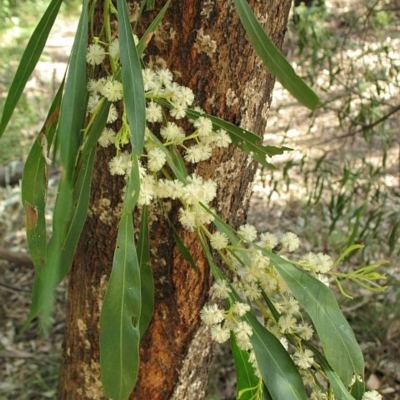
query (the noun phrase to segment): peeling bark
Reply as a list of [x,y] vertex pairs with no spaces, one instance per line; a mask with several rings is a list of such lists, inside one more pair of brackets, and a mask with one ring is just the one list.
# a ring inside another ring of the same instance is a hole
[[[209,113],[251,130],[261,135],[264,131],[274,80],[266,71],[248,43],[231,1],[213,1],[181,0],[172,3],[160,30],[153,38],[146,50],[146,61],[159,64],[162,57],[169,69],[179,76],[178,82],[193,89],[198,104]],[[198,271],[194,270],[184,259],[175,245],[168,224],[153,208],[151,222],[152,263],[154,275],[156,307],[153,320],[141,343],[141,362],[138,384],[129,399],[146,400],[182,399],[195,400],[204,398],[207,369],[211,357],[208,332],[199,322],[199,312],[206,301],[211,280],[208,267],[194,234],[180,230],[180,235],[196,261]],[[98,327],[99,311],[110,271],[116,237],[118,215],[112,211],[118,208],[122,183],[109,175],[107,161],[112,155],[109,150],[102,149],[97,156],[91,199],[90,213],[79,244],[69,282],[67,320],[59,387],[59,399],[102,399],[99,368]],[[255,164],[239,151],[231,148],[215,152],[212,160],[197,167],[196,172],[205,178],[211,178],[219,182],[218,197],[214,205],[222,217],[235,227],[244,222],[250,194],[250,184],[256,169]],[[278,47],[282,44],[291,0],[249,1]],[[171,203],[167,207],[170,220],[177,221],[177,204]],[[140,29],[144,29],[155,15],[157,11],[145,13]],[[163,5],[163,1],[156,1],[156,11]]]

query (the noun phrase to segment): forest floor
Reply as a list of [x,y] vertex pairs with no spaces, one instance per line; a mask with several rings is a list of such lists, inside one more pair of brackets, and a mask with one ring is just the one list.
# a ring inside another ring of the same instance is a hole
[[[296,149],[290,153],[270,160],[278,167],[276,171],[260,170],[256,178],[248,218],[261,232],[270,231],[279,235],[289,230],[298,234],[302,241],[301,251],[323,251],[337,257],[352,241],[366,244],[364,252],[349,259],[343,270],[350,270],[381,259],[387,259],[391,262],[384,268],[389,288],[383,293],[373,294],[350,285],[346,288],[353,294],[353,300],[338,296],[365,354],[367,371],[366,376],[368,388],[379,390],[387,400],[400,400],[400,311],[398,305],[400,293],[400,251],[396,234],[391,235],[400,202],[400,177],[399,142],[391,136],[390,146],[385,146],[382,137],[366,140],[365,135],[353,134],[359,129],[345,118],[338,119],[338,109],[346,106],[346,97],[350,87],[330,84],[330,91],[321,91],[321,97],[325,100],[334,93],[337,103],[332,102],[330,110],[312,114],[298,104],[277,83],[264,140],[267,144],[284,145]],[[33,273],[32,267],[23,260],[19,262],[0,261],[0,400],[13,399],[18,400],[56,398],[56,386],[62,339],[65,301],[65,285],[59,288],[52,329],[47,337],[43,337],[34,324],[22,330],[29,307]],[[39,129],[50,100],[62,78],[75,31],[75,22],[61,21],[55,28],[44,55],[29,83],[28,90],[17,112],[21,115],[20,119],[10,128],[0,149],[0,166],[24,160],[27,154],[27,145]],[[387,32],[365,31],[361,34],[350,30],[348,21],[357,6],[357,0],[335,0],[328,3],[342,12],[339,17],[330,19],[335,36],[350,38],[353,43],[351,48],[342,46],[329,58],[334,63],[350,63],[348,53],[361,45],[382,42],[382,35],[389,37],[393,47],[400,48],[400,31],[391,25]],[[20,201],[20,187],[15,185],[0,188],[0,259],[1,248],[17,252],[27,252],[24,230],[24,216]],[[235,398],[234,366],[226,346],[220,346],[216,350],[209,387],[208,400],[230,400]],[[299,64],[296,33],[289,31],[285,46],[289,59]],[[324,67],[316,74],[315,81],[323,87],[329,86],[329,70]],[[399,116],[395,114],[385,122],[384,128],[398,134]],[[396,84],[387,100],[388,108],[397,101],[400,85]],[[20,34],[11,30],[1,43],[11,43]],[[12,64],[1,72],[7,82],[16,66]],[[57,176],[50,180],[50,200],[56,191]],[[398,3],[392,2],[393,12],[398,27]],[[7,48],[9,60],[15,59],[15,50]],[[299,66],[300,70],[311,67],[304,64]],[[5,82],[0,81],[0,88],[6,87]]]

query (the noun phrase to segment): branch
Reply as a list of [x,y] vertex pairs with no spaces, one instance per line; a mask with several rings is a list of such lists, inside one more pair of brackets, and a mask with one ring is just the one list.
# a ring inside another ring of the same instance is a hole
[[359,129],[354,132],[345,133],[345,134],[337,136],[332,137],[323,141],[319,142],[318,145],[321,145],[329,143],[338,139],[341,139],[354,136],[361,133],[373,128],[383,122],[389,118],[394,114],[399,111],[400,111],[400,104],[399,104],[395,106],[386,114],[377,120],[370,123],[361,125]]
[[0,259],[3,259],[8,261],[14,263],[27,266],[29,267],[33,267],[33,264],[31,259],[30,256],[25,253],[21,252],[16,252],[8,250],[4,248],[0,247]]

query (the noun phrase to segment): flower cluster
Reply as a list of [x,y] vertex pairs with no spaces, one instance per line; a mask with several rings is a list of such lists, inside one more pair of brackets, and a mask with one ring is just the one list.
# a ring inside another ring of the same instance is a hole
[[[257,375],[260,376],[253,348],[250,339],[253,334],[251,326],[243,319],[245,315],[251,309],[248,304],[241,302],[233,302],[228,310],[223,310],[216,304],[209,304],[204,307],[201,312],[201,318],[204,324],[210,327],[212,339],[219,343],[225,343],[233,334],[239,348],[249,352],[249,360],[253,366]],[[217,280],[213,286],[212,293],[220,298],[228,298],[231,290],[225,280]]]
[[[215,306],[206,306],[202,314],[202,319],[207,325],[211,325],[211,333],[213,338],[219,342],[227,340],[230,336],[230,331],[234,334],[239,347],[243,350],[251,350],[250,330],[246,331],[244,327],[246,323],[241,319],[251,309],[250,304],[260,310],[264,319],[264,325],[280,339],[284,341],[284,334],[289,333],[295,333],[305,340],[309,340],[313,334],[313,329],[307,322],[297,320],[300,316],[300,307],[297,301],[291,296],[287,294],[287,288],[275,270],[269,258],[264,255],[258,248],[250,246],[256,242],[258,235],[256,230],[250,223],[240,226],[237,232],[239,239],[237,243],[231,244],[226,234],[218,231],[211,233],[205,230],[209,237],[210,244],[221,256],[230,270],[234,277],[232,283],[222,279],[215,281],[211,292],[213,297],[219,301],[223,300],[229,303],[229,309],[223,312]],[[269,249],[278,245],[278,238],[271,233],[264,233],[259,238],[258,245],[267,245]],[[270,310],[262,304],[263,293],[274,299],[274,307],[280,315],[279,319],[274,318]],[[281,240],[288,248],[293,249],[299,238],[292,233],[286,233]],[[303,355],[298,352],[295,358],[299,360],[299,365],[306,366],[303,356],[308,355],[306,351]],[[209,316],[214,311],[219,314],[215,321]],[[237,332],[239,328],[249,333],[245,337]],[[245,302],[233,301],[235,296],[245,300]]]
[[[203,207],[211,202],[216,196],[216,183],[194,174],[184,179],[176,179],[166,178],[164,169],[167,162],[167,149],[174,148],[181,152],[185,161],[192,164],[208,160],[211,156],[214,148],[226,148],[231,142],[230,136],[223,129],[215,129],[211,120],[204,116],[191,120],[192,128],[190,132],[186,132],[177,122],[186,116],[187,109],[194,104],[194,95],[192,90],[176,83],[171,72],[165,68],[161,67],[155,70],[146,67],[142,71],[146,100],[146,120],[148,124],[145,135],[144,152],[140,159],[141,189],[138,205],[150,205],[154,200],[167,198],[178,199],[183,203],[178,215],[182,226],[191,231],[202,225],[212,222],[212,217]],[[108,163],[111,175],[120,175],[128,177],[132,166],[129,153],[120,149],[129,142],[129,129],[125,122],[125,115],[121,115],[122,127],[117,133],[108,125],[99,137],[99,143],[102,147],[115,146],[117,155]],[[90,80],[88,84],[89,98],[88,111],[95,114],[97,105],[102,98],[106,98],[111,104],[107,122],[112,123],[119,117],[115,103],[120,101],[123,97],[122,83],[116,79],[114,74],[97,80]],[[118,40],[114,40],[106,51],[105,47],[97,42],[90,45],[87,52],[87,62],[94,66],[103,62],[107,54],[116,62],[119,58]]]
[[[273,250],[280,249],[279,254],[292,252],[298,249],[300,242],[298,237],[292,232],[285,233],[280,239],[272,233],[266,232],[259,235],[253,225],[247,224],[238,227],[236,241],[223,232],[217,231],[211,233],[205,227],[203,230],[209,240],[210,245],[220,256],[229,270],[230,279],[220,278],[214,284],[211,291],[211,297],[215,302],[205,306],[201,313],[202,321],[210,327],[212,339],[220,343],[224,342],[233,336],[239,348],[247,352],[249,357],[249,362],[253,365],[256,376],[260,376],[255,353],[251,342],[252,329],[247,320],[246,313],[252,312],[259,316],[259,320],[282,344],[299,370],[306,386],[310,388],[311,398],[320,399],[326,396],[321,380],[324,375],[323,369],[308,344],[314,338],[314,327],[304,316],[300,304],[291,294],[287,286],[278,273],[270,259],[262,249]],[[334,264],[331,258],[325,254],[309,253],[294,263],[308,272],[311,271],[317,277],[326,277],[330,272]],[[365,399],[375,395],[371,392],[366,392]],[[220,304],[225,304],[227,308],[222,308]]]

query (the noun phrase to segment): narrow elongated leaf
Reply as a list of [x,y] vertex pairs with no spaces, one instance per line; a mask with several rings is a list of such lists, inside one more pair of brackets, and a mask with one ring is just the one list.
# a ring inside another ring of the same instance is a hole
[[[67,228],[65,236],[61,241],[61,247],[57,250],[55,246],[54,251],[60,253],[60,273],[57,280],[57,284],[63,279],[70,269],[77,245],[86,219],[89,201],[93,170],[95,158],[97,140],[100,136],[106,124],[108,114],[109,104],[106,102],[100,109],[87,133],[87,139],[83,147],[76,169],[76,179],[74,183],[72,200],[73,202],[69,219],[66,223]],[[54,214],[62,213],[63,207],[63,202],[55,206]],[[57,228],[53,225],[53,231]],[[69,189],[61,189],[63,191]]]
[[140,333],[139,329],[141,306],[141,287],[140,268],[134,241],[134,232],[131,214],[122,214],[117,240],[117,246],[114,254],[113,267],[107,291],[103,302],[100,319],[100,354],[101,376],[105,394],[114,400],[123,400],[127,399],[134,386],[137,379],[139,366],[139,349]]
[[48,256],[45,265],[41,268],[37,269],[33,288],[32,301],[30,312],[28,316],[28,323],[40,312],[41,324],[43,329],[47,329],[50,322],[50,316],[52,312],[54,304],[53,294],[56,287],[59,282],[58,278],[60,274],[60,264],[61,256],[60,252],[63,237],[65,237],[69,219],[72,212],[72,190],[64,178],[59,185],[59,191],[56,202],[53,215],[53,233],[48,245]]
[[[152,21],[151,23],[142,36],[137,46],[137,50],[139,55],[141,56],[147,44],[151,37],[151,36],[156,30],[159,24],[162,20],[172,0],[168,0],[160,11],[157,15]],[[147,1],[147,10],[153,10],[154,8],[154,0],[153,0],[153,4],[150,9],[149,6],[150,1]]]
[[351,253],[355,251],[363,248],[364,246],[359,244],[355,244],[350,246],[342,253],[341,253],[337,260],[335,261],[334,266],[338,265],[339,263]]
[[178,248],[182,256],[190,265],[196,272],[199,272],[198,268],[194,259],[188,248],[186,247],[181,238],[178,231],[166,214],[165,217],[167,219],[168,225],[172,232],[173,238],[174,236],[174,241]]
[[36,268],[42,267],[45,263],[47,255],[47,245],[46,226],[45,211],[47,191],[47,153],[49,148],[57,126],[59,109],[61,101],[62,89],[62,84],[53,101],[44,124],[30,151],[26,161],[24,167],[21,189],[22,199],[26,214],[26,229],[29,251],[33,262]]
[[318,334],[327,360],[329,364],[347,387],[354,376],[363,376],[364,372],[364,364],[362,352],[356,340],[352,329],[340,310],[336,300],[332,292],[320,281],[305,272],[300,270],[285,260],[271,252],[261,249],[270,259],[275,267],[290,289],[293,294],[311,318]]
[[187,177],[188,175],[187,169],[184,161],[181,155],[177,149],[176,148],[172,148],[171,150],[170,148],[170,154],[172,158],[173,163],[180,171],[182,176]]
[[263,389],[262,400],[273,400],[269,392],[267,387],[266,387],[264,383]]
[[95,150],[94,148],[81,168],[76,184],[75,193],[65,179],[60,182],[59,191],[56,202],[53,215],[53,234],[48,245],[48,255],[46,265],[37,271],[34,283],[31,308],[27,320],[27,324],[35,317],[40,314],[42,325],[44,329],[48,326],[54,303],[53,294],[55,289],[68,272],[71,266],[76,247],[86,219],[90,192],[91,177],[94,163]]
[[[149,321],[141,320],[142,296],[141,270],[134,240],[134,233],[132,212],[138,200],[140,189],[139,167],[137,157],[132,152],[132,169],[125,193],[122,215],[119,227],[116,247],[110,280],[103,303],[100,320],[100,357],[102,382],[106,394],[114,400],[125,399],[134,387],[137,377],[139,366],[139,343],[141,334],[140,323],[143,327]],[[140,260],[144,263],[148,257],[145,240],[148,240],[148,233],[144,232],[140,244]],[[144,217],[146,223],[146,213]]]
[[[47,179],[46,181],[47,169],[43,161],[38,158],[34,159],[35,156],[41,156],[40,150],[39,146],[34,143],[30,153],[31,159],[27,165],[36,168],[32,170],[33,179],[29,181],[34,185],[35,189],[30,196],[22,195],[25,212],[26,222],[26,230],[29,252],[33,263],[36,268],[45,264],[47,249],[45,210],[47,186]],[[30,185],[25,185],[24,191],[28,189]],[[30,179],[29,174],[26,174],[26,180]],[[32,165],[35,159],[37,165]],[[32,196],[32,201],[27,200]]]
[[150,247],[149,226],[148,211],[147,206],[143,206],[141,214],[141,219],[137,251],[140,268],[141,287],[142,305],[140,316],[139,328],[141,337],[143,336],[148,327],[154,312],[154,284],[153,273],[150,262]]
[[[140,187],[139,166],[137,156],[132,152],[132,168],[125,194],[122,215],[118,232],[116,249],[114,253],[113,265],[109,283],[102,307],[100,321],[100,360],[102,381],[106,395],[115,400],[122,400],[126,399],[136,383],[139,367],[139,359],[140,323],[144,327],[145,320],[141,320],[142,296],[141,269],[134,240],[134,230],[132,213],[139,197]],[[140,260],[145,261],[148,257],[148,233],[145,232],[140,243]]]
[[96,145],[102,133],[107,121],[109,109],[111,104],[103,98],[99,103],[99,107],[92,123],[87,133],[82,149],[80,156],[83,159],[87,157],[88,155]]
[[[49,150],[51,154],[51,159],[53,164],[54,164],[58,161],[59,147],[59,140],[57,134],[58,129],[56,129],[53,135],[48,138],[48,142],[51,142],[51,147]],[[67,72],[67,70],[66,70],[61,84],[59,90],[61,97],[64,90],[65,81]],[[60,102],[60,106],[61,108],[61,104]],[[58,116],[59,118],[59,114],[58,112]]]
[[283,147],[265,146],[261,144],[261,138],[252,132],[232,124],[219,118],[210,115],[206,115],[194,110],[187,110],[186,114],[189,118],[196,119],[201,116],[205,116],[210,119],[215,127],[225,130],[228,133],[232,140],[233,144],[240,148],[244,152],[253,156],[254,160],[266,167],[273,169],[275,169],[274,165],[267,161],[267,157],[283,154],[286,151],[292,151],[292,149],[284,146]]
[[201,206],[214,217],[213,223],[216,227],[219,230],[227,235],[231,243],[231,244],[236,245],[239,241],[239,239],[234,229],[226,223],[216,214],[207,206],[201,203]]
[[[355,397],[352,396],[339,377],[336,372],[333,371],[331,367],[327,362],[325,358],[314,346],[307,342],[306,346],[310,348],[314,353],[319,362],[328,378],[331,385],[333,389],[335,394],[335,398],[339,400],[361,400],[362,394],[364,393],[364,389]],[[356,389],[360,389],[360,386],[357,384],[355,384]]]
[[123,88],[124,102],[131,135],[132,150],[137,155],[141,155],[143,148],[145,125],[145,101],[143,81],[141,65],[137,49],[134,41],[127,8],[126,0],[117,0],[118,18],[118,28],[120,49],[121,67],[121,72]]
[[[92,174],[95,156],[95,140],[88,139],[83,150],[85,157],[81,157],[77,167],[77,177],[74,188],[63,176],[59,185],[59,193],[57,197],[53,215],[53,234],[48,245],[48,257],[46,265],[37,271],[34,284],[31,309],[28,318],[28,323],[41,312],[42,324],[45,328],[48,323],[53,305],[53,293],[56,287],[68,272],[72,264],[74,254],[86,219],[89,201]],[[105,104],[96,116],[95,120],[87,133],[89,139],[99,137],[105,125],[108,113],[108,108]]]
[[27,45],[13,80],[6,99],[0,123],[0,138],[5,130],[27,82],[37,63],[43,50],[51,29],[58,14],[62,1],[63,0],[52,0],[35,29]]
[[257,389],[259,384],[259,379],[255,375],[253,366],[248,362],[249,355],[247,351],[242,350],[237,346],[236,341],[233,334],[230,342],[235,365],[236,377],[236,399],[241,400],[250,400],[254,399],[257,393]]
[[[362,400],[362,398],[365,392],[365,385],[364,381],[361,381],[357,379],[354,385],[352,386],[351,391],[351,395],[357,400]],[[340,397],[338,396],[337,396],[338,398]]]
[[295,72],[292,67],[283,55],[271,40],[257,20],[248,4],[247,0],[233,0],[239,17],[251,43],[269,71],[276,76],[278,80],[300,103],[313,110],[317,108],[320,103],[319,98]]
[[146,4],[147,8],[147,10],[153,10],[155,6],[154,3],[155,5],[155,0],[147,0]]
[[260,372],[263,380],[273,400],[289,399],[294,400],[299,399],[304,400],[308,399],[303,382],[295,365],[287,352],[277,338],[259,323],[256,317],[252,313],[247,313],[245,318],[251,326],[253,330],[253,334],[250,339],[253,346]]
[[356,397],[356,398],[351,395],[337,374],[330,368],[324,368],[324,371],[326,374],[332,387],[335,394],[335,399],[342,400],[361,400],[361,397]]
[[60,151],[60,157],[64,172],[65,178],[72,183],[74,174],[73,172],[79,147],[82,140],[82,129],[84,124],[86,113],[87,91],[86,86],[86,56],[88,37],[88,0],[84,0],[82,10],[69,62],[68,74],[65,85],[65,91],[61,107],[58,135]]
[[[271,169],[275,169],[274,165],[266,161],[268,156],[269,157],[282,154],[286,151],[292,151],[293,149],[284,146],[280,147],[267,145],[265,146],[261,144],[261,138],[252,132],[214,116],[203,113],[189,108],[186,112],[186,116],[191,119],[196,119],[203,116],[211,120],[214,126],[214,129],[223,129],[228,133],[234,144],[247,154],[252,155],[253,158],[262,165]],[[168,101],[159,98],[158,102],[162,105],[171,108],[173,105]]]
[[139,9],[137,13],[137,17],[135,22],[133,26],[133,31],[136,32],[137,25],[140,20],[146,5],[147,1],[148,0],[141,0],[141,3]]
[[170,167],[176,177],[182,182],[186,182],[187,175],[187,171],[185,167],[181,164],[181,160],[177,158],[177,156],[174,152],[170,152],[162,143],[153,133],[149,132],[149,135],[154,143],[157,145],[160,150],[164,152],[168,166]]
[[200,231],[198,233],[198,237],[203,250],[204,254],[205,255],[212,273],[214,279],[226,279],[226,277],[222,271],[217,267],[215,263],[208,244],[205,238],[203,233]]
[[133,152],[131,155],[132,162],[132,166],[130,176],[125,193],[125,196],[123,206],[123,213],[132,213],[137,203],[139,197],[140,191],[140,178],[138,158]]

